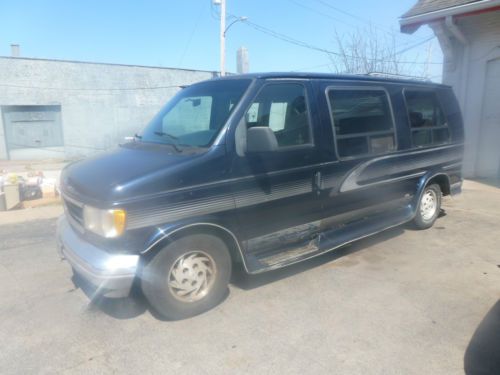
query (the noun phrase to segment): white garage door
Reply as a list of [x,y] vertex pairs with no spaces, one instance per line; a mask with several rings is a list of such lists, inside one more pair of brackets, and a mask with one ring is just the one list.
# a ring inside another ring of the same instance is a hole
[[6,142],[10,159],[14,160],[27,159],[60,158],[64,156],[63,149],[63,139],[61,121],[61,110],[60,106],[54,106],[4,106],[2,109],[5,126]]
[[483,98],[483,105],[480,131],[478,149],[478,156],[476,168],[476,173],[479,177],[492,178],[500,178],[500,58],[487,62],[486,80]]

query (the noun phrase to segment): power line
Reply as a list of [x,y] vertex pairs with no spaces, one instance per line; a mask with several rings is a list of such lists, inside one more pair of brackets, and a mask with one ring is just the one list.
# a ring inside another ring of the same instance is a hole
[[188,40],[186,44],[179,60],[178,66],[181,66],[184,59],[186,53],[189,48],[190,45],[193,37],[197,29],[202,16],[205,9],[202,7],[200,7],[200,11],[197,17],[193,28],[189,36]]
[[342,56],[354,59],[364,59],[372,61],[385,62],[403,64],[421,64],[442,65],[442,62],[420,62],[412,61],[396,60],[392,60],[380,58],[367,58],[355,56],[347,55],[343,54],[339,52],[316,46],[289,36],[275,31],[266,27],[262,26],[250,21],[246,21],[245,24],[251,27],[260,32],[268,35],[276,39],[301,47],[336,56]]
[[356,27],[356,26],[337,18],[335,18],[327,14],[317,10],[313,8],[303,4],[295,0],[287,0],[290,2],[300,7],[308,10],[322,16],[330,19],[334,21],[339,22],[351,27]]
[[355,19],[373,26],[380,29],[381,30],[394,36],[394,32],[387,29],[386,29],[380,25],[378,25],[367,19],[365,19],[356,15],[341,9],[323,0],[314,0],[319,3],[320,3],[326,7]]
[[[354,18],[368,24],[371,27],[378,29],[394,38],[398,38],[402,36],[401,35],[377,25],[369,21],[333,6],[321,0],[315,0],[321,3],[328,7],[333,9],[341,13]],[[358,26],[352,24],[341,19],[335,18],[330,15],[313,8],[305,5],[301,3],[296,0],[287,0],[297,6],[298,6],[311,11],[317,14],[322,16],[344,24],[353,28],[358,28]],[[416,40],[412,40],[402,43],[398,43],[399,47],[402,47],[409,44],[413,44]],[[432,35],[423,38],[422,44],[431,39],[436,37]],[[418,38],[415,47],[419,45],[420,41]]]
[[398,51],[394,54],[398,55],[408,51],[419,46],[428,42],[435,38],[435,36],[431,36],[426,39],[415,44]]
[[54,87],[49,87],[29,86],[10,84],[6,84],[0,83],[0,86],[4,87],[8,87],[26,89],[54,90],[75,91],[125,91],[148,90],[165,89],[178,88],[182,88],[186,86],[186,85],[157,86],[145,87],[116,88],[76,88]]
[[[346,11],[323,0],[314,0],[317,2],[328,8],[352,18],[357,20],[370,26],[380,30],[389,35],[396,38],[401,38],[403,34],[397,33],[391,29],[389,29],[382,25],[354,14]],[[400,46],[415,42],[412,40],[407,42],[401,43]],[[425,40],[428,37],[424,37]],[[357,26],[351,25],[355,27]]]
[[[383,58],[367,58],[355,56],[345,55],[338,52],[319,47],[275,31],[268,28],[247,20],[244,23],[258,31],[288,43],[320,52],[325,53],[329,55],[342,56],[355,59],[366,59],[372,61],[405,64],[434,65],[442,65],[442,62],[434,62],[430,61],[426,62],[392,60],[388,60]],[[367,20],[336,7],[322,0],[315,0],[326,6],[344,14],[372,25],[371,21]],[[357,27],[353,25],[338,19],[297,2],[296,0],[288,0],[296,5],[322,15],[336,21],[338,21],[352,27]],[[435,35],[430,35],[419,41],[417,43],[396,52],[394,55],[398,55],[417,47],[435,38]],[[218,20],[217,11],[211,1],[211,17]],[[393,36],[395,36],[394,32],[388,31],[382,28],[378,27],[381,30]],[[240,18],[239,17],[228,12],[228,17],[231,18]],[[413,40],[405,43],[400,44],[400,46],[404,46],[414,42]]]

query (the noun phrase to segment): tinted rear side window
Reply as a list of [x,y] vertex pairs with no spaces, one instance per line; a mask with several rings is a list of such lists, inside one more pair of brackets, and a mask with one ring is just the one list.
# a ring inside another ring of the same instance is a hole
[[447,122],[442,109],[435,92],[431,91],[415,90],[405,90],[404,93],[406,102],[412,137],[412,143],[414,147],[422,147],[439,144],[444,144],[449,142],[450,136]]
[[395,143],[394,124],[388,97],[385,91],[381,89],[335,89],[328,90],[328,95],[339,157],[351,157],[389,152],[395,149]]

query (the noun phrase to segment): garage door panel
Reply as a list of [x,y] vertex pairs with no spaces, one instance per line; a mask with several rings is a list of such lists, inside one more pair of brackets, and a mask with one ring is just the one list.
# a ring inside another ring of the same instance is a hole
[[24,149],[29,149],[30,155],[34,155],[34,151],[38,148],[41,152],[47,148],[63,146],[62,128],[60,118],[60,106],[9,106],[3,108],[3,112],[7,145],[9,151],[15,150],[17,154]]

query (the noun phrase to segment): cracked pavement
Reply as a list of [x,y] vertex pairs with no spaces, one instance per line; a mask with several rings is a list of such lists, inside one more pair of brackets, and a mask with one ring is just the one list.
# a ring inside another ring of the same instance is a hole
[[445,213],[430,230],[416,231],[406,226],[395,228],[315,259],[280,270],[252,277],[236,274],[226,300],[212,311],[191,319],[174,322],[160,320],[139,295],[125,299],[101,299],[91,304],[87,290],[75,287],[68,264],[60,261],[55,246],[55,218],[47,218],[0,225],[0,371],[4,374],[53,373],[151,373],[222,374],[247,373],[326,374],[339,373],[362,374],[458,374],[484,368],[500,373],[498,359],[488,357],[488,353],[498,352],[500,331],[491,328],[499,325],[500,270],[500,189],[467,180],[462,196],[444,199]]

